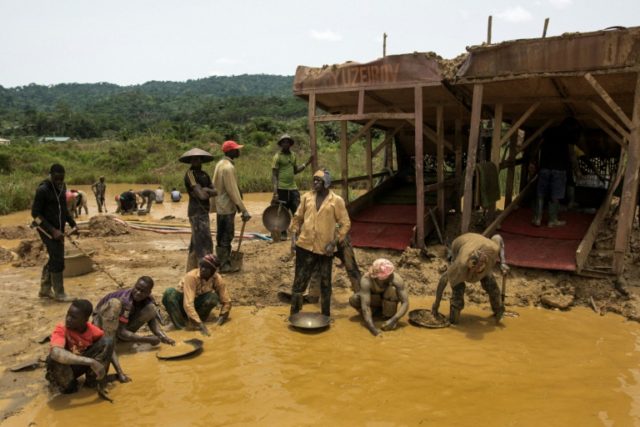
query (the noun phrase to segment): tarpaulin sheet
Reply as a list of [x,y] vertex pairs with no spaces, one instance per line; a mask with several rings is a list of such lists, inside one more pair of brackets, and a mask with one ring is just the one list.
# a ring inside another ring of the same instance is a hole
[[560,212],[559,219],[567,222],[566,226],[550,228],[546,226],[548,219],[546,212],[542,219],[542,226],[536,228],[531,222],[533,215],[533,210],[529,208],[519,208],[510,214],[501,224],[499,233],[506,232],[523,235],[524,236],[537,237],[560,240],[582,240],[595,216],[593,214],[589,214],[577,212]]
[[575,256],[580,240],[560,240],[526,236],[504,232],[500,232],[505,244],[505,257],[508,265],[523,267],[554,270],[571,271],[576,271],[576,263]]
[[356,220],[360,222],[373,222],[399,224],[411,224],[412,226],[416,224],[416,205],[375,205],[363,210],[354,216],[353,220]]
[[352,218],[351,235],[352,244],[356,247],[382,248],[399,250],[403,250],[410,245],[411,239],[413,235],[413,229],[416,223],[416,205],[374,205],[361,211]]

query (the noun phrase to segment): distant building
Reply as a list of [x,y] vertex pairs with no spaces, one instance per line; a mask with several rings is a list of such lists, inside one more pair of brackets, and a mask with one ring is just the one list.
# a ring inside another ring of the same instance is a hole
[[6,139],[0,138],[0,145],[9,145],[11,141],[8,139]]
[[39,142],[67,142],[71,140],[71,139],[72,138],[68,137],[47,136],[44,137],[40,137]]

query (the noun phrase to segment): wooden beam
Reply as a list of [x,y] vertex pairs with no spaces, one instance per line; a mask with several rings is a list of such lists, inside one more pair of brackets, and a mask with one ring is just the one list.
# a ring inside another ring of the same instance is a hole
[[376,121],[375,119],[372,119],[363,126],[353,137],[349,140],[348,145],[349,148],[361,137],[367,133]]
[[600,96],[605,102],[614,112],[618,117],[623,124],[630,130],[632,126],[632,121],[628,118],[624,112],[610,96],[602,86],[596,80],[591,73],[588,73],[584,76],[587,81]]
[[426,185],[425,184],[424,191],[426,193],[433,192],[445,188],[452,186],[460,182],[458,179],[454,178],[447,180],[440,184],[441,183],[434,183]]
[[370,191],[373,187],[373,178],[372,145],[371,132],[372,131],[368,130],[366,135],[365,152],[365,157],[366,169],[368,177],[367,186],[367,190]]
[[527,110],[511,127],[505,134],[501,139],[500,145],[504,145],[511,137],[524,123],[530,116],[541,104],[541,102],[536,102],[527,109]]
[[625,140],[630,140],[630,136],[628,132],[624,129],[611,117],[596,104],[589,100],[588,104],[594,111],[622,136]]
[[315,120],[314,120],[316,109],[316,95],[314,91],[309,94],[308,109],[308,120],[310,148],[312,155],[312,170],[315,171],[318,169],[318,161],[317,144],[316,140],[317,136],[316,131]]
[[341,128],[340,140],[341,142],[341,155],[340,160],[341,166],[342,196],[346,204],[350,203],[349,202],[348,191],[348,151],[347,128],[347,121],[340,122]]
[[358,104],[357,113],[360,115],[364,114],[364,105],[365,91],[364,89],[360,89],[358,92]]
[[416,207],[416,247],[420,248],[424,248],[425,231],[424,222],[424,177],[423,128],[423,96],[421,87],[414,87],[414,94],[415,129],[415,171],[416,193],[417,206]]
[[[445,180],[444,167],[444,107],[439,105],[436,109],[436,125],[438,141],[437,144],[437,158],[436,168],[437,184],[443,184]],[[445,188],[443,186],[438,189],[437,196],[438,218],[440,229],[444,231],[445,223],[445,216],[446,212],[445,205]]]
[[473,202],[473,177],[475,171],[477,148],[479,136],[483,90],[483,84],[475,84],[473,89],[472,108],[470,128],[467,155],[467,163],[465,175],[465,181],[463,207],[461,226],[461,232],[466,233],[469,229],[471,218]]
[[614,249],[614,271],[616,275],[621,275],[624,269],[624,260],[626,252],[628,248],[629,239],[635,213],[638,188],[638,175],[640,167],[640,72],[637,74],[634,100],[633,115],[633,126],[630,126],[631,130],[628,150],[627,151],[627,161],[621,198],[620,199],[620,207]]
[[546,129],[554,123],[556,119],[549,119],[539,128],[530,136],[525,140],[521,146],[517,148],[517,152],[519,153],[525,150],[531,144],[539,138]]
[[[458,183],[461,182],[462,176],[462,142],[463,138],[462,133],[462,119],[456,118],[454,124],[454,135],[455,157],[455,178]],[[461,202],[463,191],[458,184],[456,188],[456,201],[455,208],[457,213],[460,214],[461,210]]]
[[604,201],[598,210],[587,231],[576,251],[576,272],[581,275],[596,237],[602,223],[606,217],[609,211],[613,194],[618,187],[622,178],[624,167],[625,150],[622,149],[619,157],[618,168],[615,179],[610,184]]
[[501,140],[501,136],[503,113],[503,104],[496,104],[494,110],[495,113],[493,121],[493,128],[491,150],[491,154],[490,158],[492,163],[499,167],[500,159]]
[[381,112],[375,112],[377,113],[353,114],[334,114],[316,115],[314,119],[318,122],[335,121],[348,121],[371,120],[371,119],[378,120],[414,120],[414,113],[403,113]]
[[401,130],[404,125],[400,125],[390,132],[387,132],[387,134],[384,141],[379,144],[372,152],[372,157],[375,157],[384,147],[392,142],[394,136]]
[[524,188],[517,196],[509,206],[505,206],[505,208],[494,220],[485,230],[483,233],[484,236],[489,237],[493,235],[496,231],[504,219],[514,210],[518,207],[529,192],[536,188],[537,178],[538,177],[534,177]]
[[513,193],[515,174],[515,159],[517,148],[517,134],[511,138],[511,142],[507,148],[509,152],[508,160],[509,164],[506,181],[505,196],[505,207],[512,203]]
[[[350,183],[362,181],[367,180],[369,179],[369,175],[362,175],[360,176],[350,177],[346,180]],[[381,171],[383,172],[374,173],[370,176],[373,178],[381,177],[384,176],[391,175],[389,171]]]
[[608,126],[602,121],[599,119],[593,119],[593,120],[600,129],[604,131],[617,143],[626,150],[627,145],[625,141],[620,135],[615,132]]

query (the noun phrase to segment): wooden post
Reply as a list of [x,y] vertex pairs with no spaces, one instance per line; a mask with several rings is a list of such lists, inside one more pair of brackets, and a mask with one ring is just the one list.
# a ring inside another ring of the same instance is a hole
[[507,149],[509,153],[508,158],[509,163],[506,181],[505,196],[505,207],[511,204],[513,197],[513,193],[515,174],[515,159],[517,151],[517,140],[518,136],[517,131],[512,137]]
[[487,44],[491,44],[492,34],[492,17],[490,14],[488,18],[487,37]]
[[312,168],[313,172],[317,171],[318,167],[318,157],[317,153],[316,132],[315,120],[316,106],[316,99],[315,92],[311,92],[309,96],[308,107],[308,116],[309,136],[310,148],[312,156]]
[[549,18],[546,18],[544,22],[544,26],[542,36],[542,38],[546,38],[547,31],[549,22]]
[[437,192],[437,196],[438,218],[440,229],[444,231],[446,210],[445,203],[445,192],[446,190],[444,184],[445,177],[444,170],[444,120],[443,116],[444,108],[442,105],[438,105],[436,109],[437,148],[437,182],[439,185]]
[[[500,171],[500,163],[501,135],[503,112],[503,104],[496,104],[494,111],[493,128],[490,161],[495,164],[499,175]],[[491,206],[490,212],[494,212],[496,207],[495,202],[492,208]]]
[[460,214],[461,210],[461,203],[462,195],[463,191],[461,191],[462,166],[462,142],[463,138],[462,133],[462,119],[458,118],[459,119],[455,119],[454,141],[455,153],[455,172],[456,184],[455,188],[456,196],[456,203],[455,208],[457,213]]
[[424,226],[424,174],[423,167],[424,163],[423,140],[423,108],[422,87],[414,87],[414,96],[415,150],[415,171],[416,193],[416,247],[420,248],[424,248],[425,231]]
[[388,143],[384,146],[385,148],[385,166],[390,172],[393,168],[393,155],[394,143],[393,143],[395,135],[399,129],[398,127],[397,130],[389,133],[390,137],[389,143]]
[[638,176],[640,165],[640,73],[638,73],[635,90],[634,102],[631,131],[628,149],[627,161],[621,198],[620,205],[614,250],[614,274],[621,275],[624,269],[624,260],[627,249],[635,213],[638,188]]
[[383,57],[386,57],[386,46],[387,34],[385,31],[383,34]]
[[461,232],[466,233],[469,229],[471,218],[473,202],[473,178],[475,170],[477,149],[479,136],[481,113],[483,90],[482,84],[474,84],[471,117],[467,156],[467,164],[465,174],[465,181],[463,207],[463,212],[461,226]]
[[366,160],[365,158],[366,164],[366,168],[368,177],[367,186],[367,190],[370,191],[373,187],[373,179],[372,177],[373,173],[372,150],[372,145],[371,132],[369,129],[366,134],[366,144],[365,148]]
[[347,125],[347,121],[341,121],[341,132],[340,136],[341,144],[341,170],[342,192],[342,196],[344,200],[347,205],[349,203],[348,184],[348,146]]

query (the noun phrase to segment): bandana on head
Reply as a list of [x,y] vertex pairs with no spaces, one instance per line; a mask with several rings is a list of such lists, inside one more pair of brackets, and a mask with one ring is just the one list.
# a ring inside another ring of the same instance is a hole
[[375,260],[369,270],[369,275],[373,278],[381,280],[385,280],[386,279],[393,274],[394,270],[394,266],[391,261],[383,258]]
[[331,185],[332,179],[331,181],[331,176],[328,170],[324,169],[319,169],[321,170],[316,171],[313,176],[316,177],[322,178],[324,182],[324,187],[328,189]]
[[215,255],[211,254],[207,254],[201,259],[200,264],[202,265],[206,265],[216,270],[218,269],[220,265],[219,261]]

